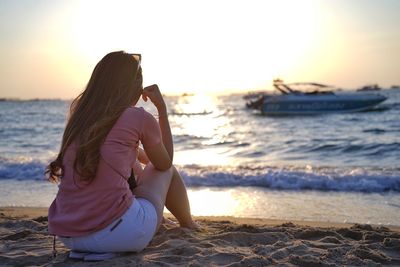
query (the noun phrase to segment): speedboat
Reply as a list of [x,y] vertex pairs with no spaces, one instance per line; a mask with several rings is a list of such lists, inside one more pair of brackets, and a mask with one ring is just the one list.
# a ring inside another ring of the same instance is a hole
[[386,97],[380,94],[372,93],[355,92],[355,93],[340,91],[333,91],[332,86],[316,83],[299,83],[285,84],[281,79],[275,79],[273,86],[281,93],[278,95],[267,95],[261,94],[257,99],[246,103],[247,107],[260,110],[262,114],[271,115],[291,115],[314,114],[329,113],[350,112],[354,112],[367,110],[384,101]]

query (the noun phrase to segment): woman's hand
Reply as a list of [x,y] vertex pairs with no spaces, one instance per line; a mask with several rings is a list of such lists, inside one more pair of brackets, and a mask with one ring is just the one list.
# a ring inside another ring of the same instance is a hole
[[166,107],[164,100],[160,91],[157,85],[155,84],[154,84],[144,88],[143,91],[142,96],[143,100],[147,102],[147,99],[150,99],[151,101],[155,106],[158,110],[163,109],[167,108]]

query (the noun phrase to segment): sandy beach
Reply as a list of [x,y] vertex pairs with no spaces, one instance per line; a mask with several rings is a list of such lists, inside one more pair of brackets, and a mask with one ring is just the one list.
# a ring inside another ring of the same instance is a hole
[[275,220],[238,218],[230,217],[195,217],[202,226],[201,230],[193,231],[168,225],[163,226],[151,243],[142,253],[126,253],[110,260],[99,262],[86,262],[68,258],[68,249],[63,246],[61,242],[57,241],[57,256],[52,258],[52,246],[53,238],[47,234],[47,210],[43,208],[14,208],[6,207],[0,209],[0,266],[43,266],[55,264],[61,266],[221,266],[260,266],[273,265],[296,266],[382,266],[400,266],[400,228],[365,225],[336,224],[317,222],[302,222],[294,221],[290,222]]

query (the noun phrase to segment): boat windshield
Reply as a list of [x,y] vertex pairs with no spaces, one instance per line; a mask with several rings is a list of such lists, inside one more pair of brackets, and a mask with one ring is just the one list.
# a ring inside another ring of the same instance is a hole
[[317,83],[291,83],[287,84],[283,83],[283,81],[279,79],[275,79],[273,85],[274,87],[283,94],[333,94],[334,87],[333,86]]

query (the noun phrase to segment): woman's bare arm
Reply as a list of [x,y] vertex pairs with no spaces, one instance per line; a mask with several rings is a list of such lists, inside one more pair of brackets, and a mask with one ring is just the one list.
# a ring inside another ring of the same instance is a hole
[[161,93],[157,85],[152,85],[144,88],[142,96],[144,100],[150,99],[157,109],[159,116],[159,124],[161,132],[162,142],[158,145],[146,150],[146,154],[155,167],[161,170],[165,170],[172,166],[173,154],[173,142],[172,135],[168,119],[167,108]]
[[169,122],[168,117],[167,109],[165,103],[164,103],[163,107],[157,108],[158,110],[159,119],[159,123],[162,135],[162,139],[165,147],[171,159],[172,162],[173,158],[174,151],[173,146],[173,140]]

